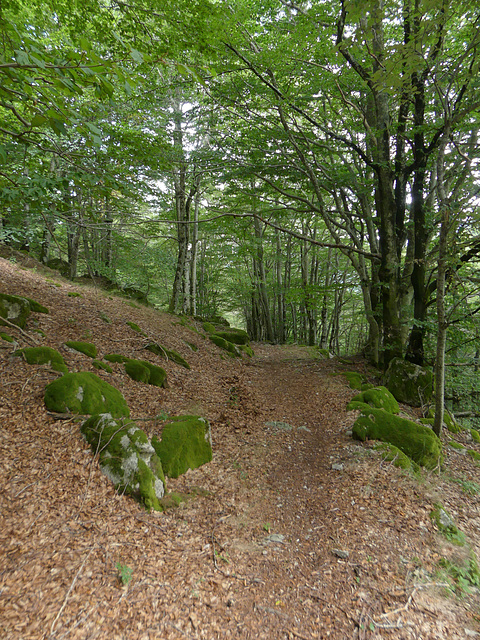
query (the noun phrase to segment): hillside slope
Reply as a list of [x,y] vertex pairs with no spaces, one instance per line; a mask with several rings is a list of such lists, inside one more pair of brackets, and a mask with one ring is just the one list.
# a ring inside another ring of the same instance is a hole
[[[353,393],[339,374],[346,365],[315,359],[308,348],[256,345],[253,360],[231,359],[204,337],[200,327],[184,327],[176,317],[139,306],[92,287],[76,285],[51,274],[0,258],[0,291],[32,298],[48,307],[50,314],[33,314],[24,333],[9,327],[5,329],[21,347],[39,343],[60,349],[70,370],[91,370],[123,392],[134,418],[149,434],[160,434],[165,414],[195,413],[211,420],[215,459],[209,464],[168,482],[169,489],[193,495],[181,508],[149,514],[128,497],[118,495],[100,471],[80,433],[77,419],[48,415],[43,403],[43,389],[59,374],[45,366],[32,366],[13,356],[14,346],[1,341],[0,442],[0,619],[6,640],[74,639],[129,640],[196,638],[329,638],[462,639],[480,634],[478,592],[472,586],[462,599],[445,597],[443,584],[456,585],[452,577],[441,573],[439,562],[443,556],[460,566],[465,552],[442,539],[428,516],[435,501],[446,505],[479,552],[480,502],[478,493],[464,493],[461,488],[478,486],[478,466],[450,447],[443,476],[425,475],[421,484],[384,461],[376,451],[353,443],[346,433],[355,417],[344,409]],[[62,348],[66,340],[85,340],[97,346],[100,356],[113,352],[157,363],[167,369],[169,388],[156,388],[130,380],[118,363],[111,374],[95,370],[89,358]],[[190,363],[190,371],[143,349],[148,338],[178,352]],[[127,322],[136,323],[147,336],[137,333]]]

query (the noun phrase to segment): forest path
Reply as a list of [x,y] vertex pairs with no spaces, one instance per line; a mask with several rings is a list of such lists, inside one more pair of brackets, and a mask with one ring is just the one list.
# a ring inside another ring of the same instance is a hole
[[[32,366],[15,356],[16,343],[0,343],[0,613],[4,640],[221,640],[229,638],[269,640],[322,639],[462,640],[479,631],[478,596],[446,599],[439,594],[437,572],[441,555],[457,560],[461,550],[440,548],[439,536],[429,516],[434,501],[446,504],[470,539],[480,544],[480,502],[478,494],[464,494],[457,480],[464,477],[472,488],[479,469],[466,456],[446,447],[447,469],[442,477],[425,475],[422,483],[396,469],[368,445],[354,442],[347,432],[356,417],[345,408],[353,393],[340,372],[365,367],[365,363],[317,359],[315,350],[296,346],[256,345],[253,359],[230,359],[207,339],[199,325],[189,328],[177,318],[129,303],[100,290],[68,282],[51,273],[45,279],[40,266],[0,260],[2,291],[42,301],[51,313],[34,315],[24,334],[8,327],[20,347],[36,340],[61,351],[70,370],[90,370],[123,391],[133,418],[150,435],[161,435],[164,414],[197,413],[211,420],[214,456],[212,462],[168,482],[168,489],[195,495],[178,509],[149,514],[130,498],[118,494],[100,471],[74,417],[64,420],[48,414],[43,401],[45,386],[59,375],[47,366]],[[88,357],[63,349],[65,341],[82,338],[95,343],[101,355],[120,352],[128,357],[156,359],[145,347],[145,337],[130,326],[137,323],[146,336],[187,357],[191,370],[162,360],[168,374],[169,390],[143,385],[128,378],[121,364],[115,364],[111,373],[97,371]]]

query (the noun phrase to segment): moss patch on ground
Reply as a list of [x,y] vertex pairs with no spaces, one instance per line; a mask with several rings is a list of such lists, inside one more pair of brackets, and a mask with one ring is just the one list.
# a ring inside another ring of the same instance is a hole
[[75,373],[68,373],[46,386],[44,400],[48,410],[61,413],[72,413],[84,415],[90,415],[108,413],[115,418],[129,417],[129,409],[121,392],[91,372],[79,372]]
[[64,344],[68,347],[78,352],[88,356],[93,359],[97,357],[97,347],[93,344],[87,342],[77,341],[68,341]]
[[52,369],[61,373],[67,373],[68,369],[61,354],[56,350],[52,348],[44,346],[37,347],[29,347],[18,350],[14,352],[13,356],[22,356],[28,364],[49,365]]
[[13,337],[6,333],[2,332],[0,332],[0,338],[5,341],[11,343],[12,343],[15,341]]
[[355,422],[352,431],[352,436],[356,439],[363,441],[367,439],[378,440],[392,444],[397,447],[411,459],[418,464],[428,469],[434,469],[441,465],[443,458],[441,441],[428,427],[386,412],[382,409],[367,407],[361,409],[362,413]]
[[196,416],[178,416],[169,423],[165,425],[162,431],[162,439],[160,440],[154,436],[151,442],[161,462],[166,476],[176,478],[190,469],[194,469],[212,460],[212,451],[210,425],[206,419]]
[[354,403],[363,403],[376,408],[381,408],[390,413],[395,414],[399,413],[399,406],[396,400],[386,387],[380,386],[378,387],[370,388],[355,396],[347,406],[347,410],[352,410],[359,407]]
[[127,321],[126,324],[136,332],[144,336],[148,335],[135,323],[130,321]]
[[101,470],[112,482],[119,493],[125,493],[133,497],[148,509],[164,510],[159,501],[165,496],[165,478],[160,460],[144,431],[138,428],[136,424],[126,419],[114,420],[110,414],[102,414],[93,416],[84,422],[81,428],[82,433],[95,454],[99,454],[99,461]]

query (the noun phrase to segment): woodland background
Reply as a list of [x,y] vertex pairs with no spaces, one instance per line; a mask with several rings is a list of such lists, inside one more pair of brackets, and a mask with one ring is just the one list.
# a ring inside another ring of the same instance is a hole
[[223,314],[247,329],[253,340],[314,345],[338,355],[363,352],[372,363],[385,367],[395,355],[426,365],[446,363],[446,404],[473,425],[478,405],[480,348],[478,316],[479,192],[478,162],[480,10],[471,1],[425,0],[312,1],[200,0],[63,1],[3,0],[0,9],[0,241],[61,269],[72,280],[82,275],[137,292],[161,310],[211,318]]

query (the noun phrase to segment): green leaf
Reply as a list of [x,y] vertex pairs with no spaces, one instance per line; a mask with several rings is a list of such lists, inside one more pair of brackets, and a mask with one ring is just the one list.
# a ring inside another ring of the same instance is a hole
[[0,146],[0,163],[4,164],[5,162],[6,164],[7,157],[6,150],[4,146]]
[[41,114],[37,114],[32,118],[31,122],[31,126],[33,127],[37,127],[41,126],[47,122],[48,118]]
[[142,53],[141,53],[137,50],[132,48],[130,51],[130,55],[133,60],[139,63],[143,63],[144,59]]

